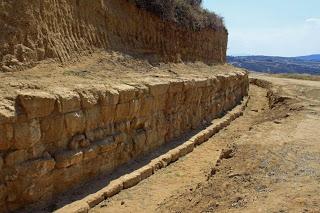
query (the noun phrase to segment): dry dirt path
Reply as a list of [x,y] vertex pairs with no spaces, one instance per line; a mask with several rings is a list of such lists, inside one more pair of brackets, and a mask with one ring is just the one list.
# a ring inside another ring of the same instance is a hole
[[[157,173],[134,187],[123,191],[109,200],[102,202],[90,212],[320,212],[320,206],[320,112],[318,104],[320,100],[320,82],[281,79],[268,77],[274,84],[279,85],[282,94],[297,99],[285,102],[272,109],[268,109],[266,90],[255,86],[251,86],[250,94],[251,98],[243,116],[236,120],[231,125],[214,136],[209,141],[198,147],[190,154]],[[234,152],[216,165],[220,149],[231,150]]]

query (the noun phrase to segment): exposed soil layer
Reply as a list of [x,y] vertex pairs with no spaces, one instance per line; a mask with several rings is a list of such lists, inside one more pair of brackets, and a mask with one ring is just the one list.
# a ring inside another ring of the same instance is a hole
[[[278,102],[270,107],[266,89],[252,85],[250,92],[251,98],[243,116],[235,121],[227,128],[223,130],[213,137],[206,143],[198,147],[190,154],[134,187],[124,191],[94,208],[91,212],[318,212],[320,208],[319,204],[320,182],[320,152],[319,139],[320,109],[319,105],[320,87],[318,82],[258,76],[273,83],[272,90],[277,91]],[[218,155],[218,150],[223,150],[222,155]]]
[[155,62],[201,61],[209,63],[224,63],[226,59],[227,32],[224,27],[213,29],[207,27],[198,31],[191,30],[169,21],[164,21],[156,15],[138,7],[126,0],[62,0],[58,1],[52,0],[41,1],[37,0],[22,1],[18,0],[2,0],[0,4],[0,24],[1,28],[0,41],[0,72],[10,72],[32,67],[46,59],[54,59],[64,63],[68,63],[80,56],[97,51],[98,49],[120,51]]

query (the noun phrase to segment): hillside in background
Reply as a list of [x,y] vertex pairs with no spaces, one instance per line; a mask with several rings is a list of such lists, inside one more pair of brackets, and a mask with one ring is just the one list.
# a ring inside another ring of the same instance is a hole
[[276,74],[277,73],[296,73],[303,74],[320,75],[320,55],[309,55],[311,56],[291,57],[284,57],[262,56],[239,56],[235,57],[231,56],[228,57],[228,63],[229,63],[237,67],[244,68],[252,71],[270,73]]

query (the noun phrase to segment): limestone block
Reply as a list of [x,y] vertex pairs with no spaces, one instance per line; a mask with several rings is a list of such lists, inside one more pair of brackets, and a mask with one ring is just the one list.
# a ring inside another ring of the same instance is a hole
[[170,84],[168,92],[172,94],[173,93],[182,93],[184,88],[184,82],[182,81],[171,81]]
[[90,130],[91,129],[96,129],[98,127],[102,124],[102,120],[101,111],[99,106],[94,106],[89,109],[85,110],[86,124],[86,129]]
[[103,201],[105,197],[104,196],[104,191],[101,190],[97,192],[88,196],[83,199],[89,206],[91,208],[92,208],[97,205]]
[[130,103],[126,102],[128,103],[121,103],[117,105],[116,109],[116,113],[115,120],[117,121],[121,120],[125,120],[129,118],[130,112]]
[[124,176],[121,178],[123,182],[123,188],[126,189],[136,185],[137,184],[141,181],[141,175],[139,171],[138,170],[136,171]]
[[14,103],[10,103],[10,101],[5,100],[1,100],[0,105],[0,124],[12,122],[15,122],[17,118],[16,110],[14,106]]
[[172,155],[167,153],[167,154],[162,155],[158,158],[161,162],[163,165],[163,167],[165,167],[171,163],[172,159]]
[[5,162],[7,166],[13,166],[22,162],[26,161],[29,157],[29,155],[27,151],[25,150],[15,150],[17,151],[13,151],[7,154],[5,158]]
[[[5,184],[0,184],[0,205],[2,202],[3,201],[4,201],[6,197],[7,193],[7,186],[6,188]],[[1,205],[0,206],[1,208]]]
[[75,164],[77,164],[81,162],[83,158],[83,152],[81,151],[65,151],[63,152],[57,153],[55,156],[56,163],[56,167],[59,168],[65,168]]
[[58,98],[58,104],[59,112],[64,113],[72,112],[80,110],[81,106],[80,97],[78,93],[73,91],[66,88],[62,88],[58,87],[53,89],[54,92]]
[[123,188],[123,181],[120,179],[112,181],[111,181],[105,189],[104,187],[104,194],[106,198],[111,197],[119,193]]
[[149,177],[153,174],[153,167],[149,165],[147,165],[143,167],[138,170],[138,171],[141,175],[141,180],[143,180]]
[[31,90],[33,91],[23,91],[18,94],[18,98],[23,108],[27,114],[29,118],[36,118],[43,117],[47,116],[53,112],[55,105],[56,100],[55,96],[46,92],[35,90]]
[[84,149],[83,152],[83,159],[86,160],[91,160],[97,157],[98,154],[100,150],[100,147],[96,145],[93,145],[89,147]]
[[70,203],[72,204],[67,205],[64,207],[56,211],[53,212],[55,213],[87,213],[89,211],[90,207],[87,202],[83,201],[85,200],[79,200],[81,201],[77,201]]
[[104,152],[111,152],[115,150],[117,146],[117,144],[111,136],[103,140],[95,142],[95,144],[99,147],[99,151],[103,153]]
[[2,170],[4,163],[3,157],[0,155],[0,172]]
[[81,100],[81,105],[83,109],[88,109],[98,104],[99,99],[99,95],[98,94],[96,91],[91,89],[92,88],[88,88],[83,90],[78,90],[79,95]]
[[13,128],[11,124],[3,124],[1,125],[0,126],[0,150],[5,150],[9,149],[12,145],[13,132]]
[[101,105],[105,106],[105,105],[107,106],[111,105],[112,106],[117,105],[119,101],[119,92],[115,89],[111,88],[107,88],[106,92],[105,90],[105,94],[101,100]]
[[63,138],[64,134],[64,118],[62,115],[58,115],[56,116],[52,116],[44,118],[40,123],[41,126],[42,138],[45,143],[49,143],[52,142],[57,141]]
[[155,96],[154,101],[154,107],[158,110],[156,111],[161,111],[166,109],[166,107],[167,95],[165,94],[161,94],[163,95]]
[[104,123],[114,122],[116,115],[116,105],[106,105],[101,107],[101,118]]
[[[80,143],[85,144],[87,140],[85,136],[86,135],[80,134],[73,136],[68,145],[68,148],[71,150],[77,150],[81,147],[80,144]],[[89,144],[90,146],[90,143]]]
[[51,157],[37,159],[35,160],[25,162],[19,165],[17,169],[18,175],[23,177],[32,178],[38,178],[43,176],[47,174],[52,171],[55,167],[55,163],[54,159],[50,156]]
[[147,138],[146,137],[146,133],[143,131],[142,131],[138,133],[134,136],[133,140],[134,142],[134,148],[136,153],[138,154],[142,153],[146,151],[146,142]]
[[142,116],[147,116],[151,114],[155,111],[155,98],[150,96],[151,97],[142,98],[141,101],[141,106],[139,111],[139,115]]
[[85,116],[83,112],[81,111],[76,111],[78,112],[73,112],[65,114],[65,121],[66,129],[69,135],[74,135],[74,134],[83,132],[85,128],[86,124]]
[[24,122],[16,123],[15,127],[14,128],[15,139],[14,144],[15,148],[20,149],[25,149],[31,147],[35,144],[40,141],[41,137],[41,133],[40,124],[38,120],[34,119],[28,122]]
[[169,82],[148,82],[145,84],[149,87],[150,93],[152,96],[156,97],[163,94],[167,93],[169,88]]
[[128,85],[124,84],[120,84],[115,86],[114,85],[114,89],[116,89],[119,93],[119,104],[126,103],[136,98],[136,94],[137,90],[135,87]]

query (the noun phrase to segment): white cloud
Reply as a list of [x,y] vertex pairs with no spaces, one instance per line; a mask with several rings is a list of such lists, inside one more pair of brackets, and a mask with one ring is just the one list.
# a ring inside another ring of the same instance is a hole
[[306,22],[311,23],[320,23],[320,18],[309,18],[305,20]]

